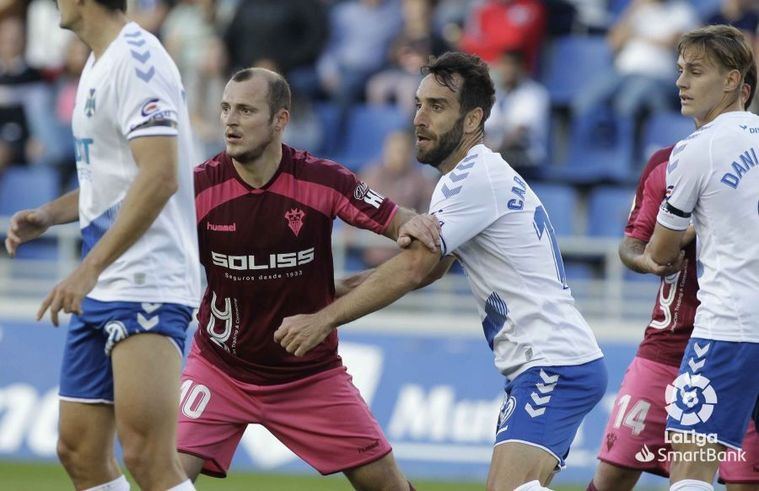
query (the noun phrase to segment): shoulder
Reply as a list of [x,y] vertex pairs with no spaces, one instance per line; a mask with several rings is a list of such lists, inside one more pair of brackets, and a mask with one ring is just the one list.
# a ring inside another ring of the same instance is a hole
[[339,163],[326,159],[315,156],[306,151],[292,148],[287,146],[283,146],[283,153],[287,158],[291,172],[296,179],[329,186],[333,186],[345,183],[353,183],[358,180],[355,174]]
[[505,182],[510,182],[517,174],[499,155],[483,145],[477,145],[449,172],[441,177],[435,190],[437,201],[458,197],[461,199],[481,201],[489,200],[493,195],[492,189]]
[[227,162],[228,158],[225,152],[222,152],[196,166],[193,170],[196,194],[225,180],[229,177],[225,165]]
[[146,83],[150,82],[156,73],[164,73],[164,78],[173,79],[177,70],[174,62],[157,37],[132,22],[127,25],[113,43],[112,60],[115,70],[130,71],[137,77],[129,77],[128,80],[141,80]]
[[641,174],[639,181],[639,185],[643,185],[648,179],[651,174],[657,169],[661,169],[660,172],[664,173],[664,167],[661,166],[668,162],[674,146],[672,145],[655,151],[648,160]]

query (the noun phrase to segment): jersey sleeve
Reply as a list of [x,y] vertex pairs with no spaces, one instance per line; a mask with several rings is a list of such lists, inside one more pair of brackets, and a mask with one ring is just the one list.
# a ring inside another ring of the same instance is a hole
[[506,202],[508,198],[497,200],[496,186],[488,174],[486,169],[477,169],[468,177],[458,181],[451,180],[451,174],[459,176],[465,175],[455,170],[441,179],[433,195],[430,208],[430,213],[435,215],[441,225],[442,256],[450,254],[486,228],[507,211],[506,207],[499,202]]
[[381,234],[385,232],[398,209],[398,206],[393,201],[374,190],[347,169],[334,165],[337,173],[336,185],[339,196],[338,201],[335,207],[336,215],[345,222],[357,227]]
[[150,47],[152,43],[147,43],[139,47],[134,47],[127,50],[127,54],[121,59],[116,71],[118,105],[116,109],[116,118],[120,131],[128,140],[146,136],[174,136],[178,134],[177,128],[178,112],[177,101],[181,99],[182,87],[177,77],[173,75],[171,68],[158,49]]
[[631,217],[625,230],[625,235],[645,242],[649,241],[653,233],[657,219],[657,215],[660,207],[665,196],[666,187],[665,174],[667,162],[662,162],[658,167],[648,174],[640,194],[640,199],[636,196],[636,202],[635,206],[637,210],[633,219],[632,212]]
[[711,155],[707,143],[709,139],[702,137],[691,141],[685,140],[676,146],[667,164],[666,175],[666,187],[667,198],[662,203],[658,213],[657,220],[661,225],[672,230],[682,231],[687,229],[691,221],[691,215],[702,192],[711,167]]

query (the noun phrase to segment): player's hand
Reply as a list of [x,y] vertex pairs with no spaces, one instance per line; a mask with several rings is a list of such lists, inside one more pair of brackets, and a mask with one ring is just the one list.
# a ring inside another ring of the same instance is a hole
[[54,326],[59,327],[59,322],[58,315],[61,310],[66,313],[71,313],[82,314],[81,303],[84,298],[96,285],[99,273],[96,269],[84,262],[83,262],[66,278],[54,287],[42,303],[37,313],[37,321],[41,320],[48,308],[50,309],[51,319]]
[[645,272],[659,276],[665,277],[678,272],[681,270],[683,264],[685,252],[681,250],[677,260],[671,263],[664,265],[659,264],[655,262],[647,251],[639,257],[638,264],[640,269]]
[[282,346],[287,352],[299,357],[304,355],[318,345],[331,333],[334,328],[332,324],[325,319],[322,313],[297,315],[283,319],[282,323],[274,333],[274,340]]
[[428,214],[423,214],[415,216],[401,226],[398,236],[397,243],[401,248],[409,247],[414,239],[418,240],[428,248],[431,252],[435,252],[439,249],[440,243],[440,224],[435,216]]
[[6,250],[11,257],[15,256],[18,246],[23,243],[34,239],[40,236],[52,225],[50,215],[40,208],[31,210],[23,210],[16,213],[11,217],[6,239],[5,244]]

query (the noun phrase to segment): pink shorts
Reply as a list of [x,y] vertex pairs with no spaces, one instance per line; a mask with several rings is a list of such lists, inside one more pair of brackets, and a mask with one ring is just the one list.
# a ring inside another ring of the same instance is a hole
[[261,424],[292,451],[322,474],[329,474],[361,466],[382,458],[391,451],[391,447],[344,367],[335,368],[289,383],[265,386],[245,383],[231,377],[203,358],[197,346],[193,347],[182,375],[182,399],[180,406],[177,451],[197,456],[205,460],[202,472],[211,476],[225,477],[236,448],[248,424],[253,423]]
[[[598,458],[602,461],[620,467],[639,470],[668,477],[670,462],[665,456],[672,449],[664,440],[667,413],[665,407],[665,387],[678,376],[678,368],[639,357],[635,357],[627,369],[609,418],[604,434]],[[746,462],[721,462],[719,470],[720,479],[728,483],[759,483],[759,441],[753,421],[750,421],[742,447],[746,454]]]

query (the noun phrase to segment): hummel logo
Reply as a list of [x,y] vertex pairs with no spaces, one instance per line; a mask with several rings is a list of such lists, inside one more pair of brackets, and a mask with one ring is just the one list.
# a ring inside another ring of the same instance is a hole
[[679,160],[675,160],[674,162],[669,163],[667,167],[667,171],[670,172],[674,171],[677,167],[679,163]]
[[214,224],[207,221],[207,230],[221,232],[236,232],[236,223],[228,224]]
[[740,125],[738,126],[744,130],[745,130],[749,127],[746,125]]

